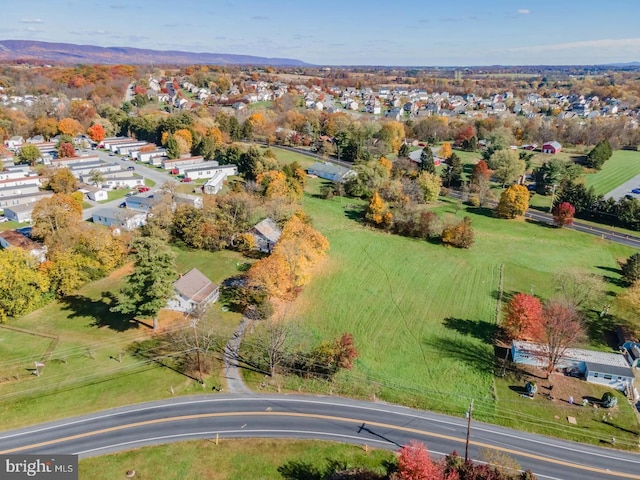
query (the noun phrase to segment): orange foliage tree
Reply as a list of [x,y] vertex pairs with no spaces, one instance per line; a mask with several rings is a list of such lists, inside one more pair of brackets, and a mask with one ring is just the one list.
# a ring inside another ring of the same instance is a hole
[[83,132],[83,128],[81,124],[76,120],[72,118],[64,118],[58,122],[58,131],[62,134],[72,136],[72,137],[78,135]]
[[539,337],[542,320],[542,303],[537,297],[522,293],[516,293],[505,307],[505,318],[502,326],[509,338],[522,339],[531,339]]
[[105,137],[105,131],[104,127],[100,124],[96,123],[87,129],[87,133],[91,139],[95,142],[101,142]]
[[365,219],[372,224],[379,227],[391,227],[393,218],[388,206],[377,191],[375,191],[372,197],[365,213]]
[[440,156],[446,160],[447,159],[452,156],[452,150],[451,145],[449,142],[445,142],[441,145],[440,150]]

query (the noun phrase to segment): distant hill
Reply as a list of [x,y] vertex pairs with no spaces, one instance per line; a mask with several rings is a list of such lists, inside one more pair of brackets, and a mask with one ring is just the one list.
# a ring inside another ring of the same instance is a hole
[[80,63],[97,64],[201,64],[224,65],[241,64],[245,65],[298,66],[309,65],[299,60],[283,58],[269,58],[245,55],[218,53],[200,53],[180,51],[163,51],[125,47],[102,47],[90,45],[82,45],[21,40],[0,40],[0,61],[34,60],[52,63],[66,63],[76,64]]
[[608,66],[624,68],[631,68],[640,67],[640,62],[636,61],[633,62],[608,64],[604,66]]

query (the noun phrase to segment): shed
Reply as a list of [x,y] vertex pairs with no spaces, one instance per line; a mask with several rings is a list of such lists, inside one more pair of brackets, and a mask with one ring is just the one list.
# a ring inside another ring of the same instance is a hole
[[207,305],[216,301],[219,297],[219,290],[218,286],[214,284],[202,273],[197,268],[193,268],[188,272],[177,280],[173,285],[175,294],[173,298],[169,300],[167,308],[173,310],[179,311],[187,313],[192,311],[196,308]]

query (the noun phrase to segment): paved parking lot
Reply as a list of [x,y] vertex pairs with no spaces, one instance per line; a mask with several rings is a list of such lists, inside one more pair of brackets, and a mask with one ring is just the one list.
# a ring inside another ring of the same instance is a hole
[[640,175],[635,176],[635,177],[621,185],[615,189],[605,194],[605,198],[613,198],[617,200],[626,196],[624,195],[630,195],[635,198],[640,199],[640,194],[636,194],[632,193],[633,189],[640,189]]

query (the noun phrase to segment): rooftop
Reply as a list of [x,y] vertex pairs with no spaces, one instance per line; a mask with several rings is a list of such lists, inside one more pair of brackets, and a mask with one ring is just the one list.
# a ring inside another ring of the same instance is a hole
[[205,300],[216,290],[217,286],[210,281],[205,275],[200,272],[197,268],[193,268],[179,279],[173,284],[174,288],[180,295],[193,301],[199,303]]

